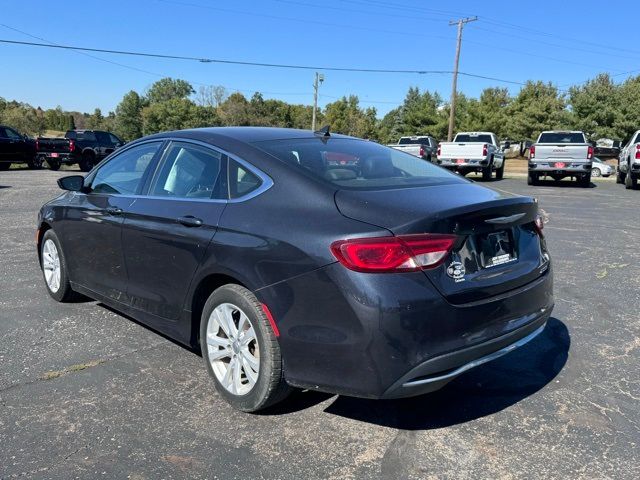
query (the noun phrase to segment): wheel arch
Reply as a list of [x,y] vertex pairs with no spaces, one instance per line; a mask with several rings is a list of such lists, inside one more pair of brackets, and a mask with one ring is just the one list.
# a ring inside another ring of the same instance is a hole
[[47,231],[52,229],[52,226],[47,222],[43,221],[39,226],[36,232],[36,240],[37,248],[39,263],[42,261],[41,256],[41,250],[42,242],[44,235]]
[[211,293],[218,288],[224,285],[231,284],[236,284],[244,287],[249,288],[246,284],[235,277],[231,275],[223,273],[210,273],[199,280],[192,292],[189,303],[191,315],[190,316],[191,323],[190,340],[191,345],[195,347],[199,347],[199,338],[201,317],[204,306]]

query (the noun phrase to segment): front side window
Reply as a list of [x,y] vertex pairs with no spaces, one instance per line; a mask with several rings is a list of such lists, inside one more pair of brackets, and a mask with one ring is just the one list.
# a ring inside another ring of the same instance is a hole
[[114,146],[122,143],[122,142],[119,138],[114,135],[110,133],[108,134],[111,142]]
[[328,182],[339,188],[354,189],[371,189],[413,187],[466,182],[455,175],[442,168],[401,151],[386,147],[374,142],[354,139],[336,138],[306,138],[304,139],[276,140],[257,142],[254,145],[296,169],[323,181]]
[[13,130],[9,128],[6,128],[6,134],[9,139],[14,140],[18,140],[23,138],[18,134],[18,133]]
[[130,148],[114,156],[105,164],[98,169],[91,183],[91,193],[122,194],[128,195],[137,194],[141,186],[142,178],[152,159],[158,150],[162,142],[150,142]]
[[221,168],[226,156],[221,153],[211,149],[195,145],[183,143],[173,143],[168,150],[164,160],[152,183],[149,195],[154,196],[162,196],[176,198],[212,198],[217,186]]

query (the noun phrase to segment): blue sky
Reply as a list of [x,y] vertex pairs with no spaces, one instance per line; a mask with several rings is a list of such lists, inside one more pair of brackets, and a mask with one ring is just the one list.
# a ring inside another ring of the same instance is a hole
[[[462,0],[457,2],[396,0],[216,0],[153,0],[62,2],[40,1],[4,2],[0,24],[0,39],[40,41],[79,46],[259,62],[344,67],[425,70],[452,70],[456,29],[447,25],[450,19],[478,14],[479,20],[465,26],[460,71],[518,82],[539,78],[562,87],[585,80],[607,70],[618,81],[625,80],[628,71],[640,70],[640,31],[634,28],[634,18],[624,18],[629,2],[611,2],[596,11],[583,1],[485,2]],[[131,89],[142,92],[162,75],[186,79],[194,85],[222,85],[250,96],[253,91],[262,91],[266,97],[311,105],[313,71],[277,69],[95,54],[91,57],[70,51],[0,44],[0,96],[47,108],[61,105],[64,109],[89,111],[98,105],[106,114]],[[343,95],[357,94],[364,106],[375,106],[381,116],[401,102],[409,86],[436,91],[448,99],[451,79],[449,74],[420,75],[325,72],[325,81],[320,90],[320,106]],[[521,88],[517,85],[461,76],[458,90],[475,97],[487,86],[507,86],[514,94]]]

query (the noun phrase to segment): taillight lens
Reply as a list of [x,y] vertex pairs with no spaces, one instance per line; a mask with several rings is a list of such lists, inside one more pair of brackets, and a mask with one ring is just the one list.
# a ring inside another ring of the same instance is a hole
[[35,147],[38,152],[40,146],[39,144],[39,140],[37,139],[36,138]]
[[442,145],[438,144],[437,151],[437,156],[440,157],[441,155],[441,146]]
[[535,158],[535,146],[531,146],[530,149],[530,154],[529,158],[531,159]]
[[636,145],[635,159],[640,159],[640,145]]
[[70,141],[69,139],[69,148],[70,152],[73,152],[75,149],[75,142],[72,138]]
[[422,157],[424,156],[424,149],[421,145],[419,151],[419,156]]
[[331,251],[338,261],[348,269],[360,272],[379,273],[408,272],[437,267],[442,262],[453,247],[457,237],[453,235],[433,234],[418,234],[393,237],[384,237],[353,239],[334,242],[331,246]]
[[489,145],[485,144],[483,146],[483,151],[482,155],[485,156],[487,156],[488,152],[488,146]]
[[594,148],[591,146],[588,147],[587,159],[592,159],[594,151]]

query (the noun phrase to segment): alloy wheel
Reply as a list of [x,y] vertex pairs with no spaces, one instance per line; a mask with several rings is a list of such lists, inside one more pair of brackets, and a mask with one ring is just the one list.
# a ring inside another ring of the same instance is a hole
[[252,390],[258,379],[260,367],[260,352],[255,329],[247,315],[238,307],[230,303],[222,303],[213,310],[207,324],[206,338],[208,358],[215,376],[221,385],[229,392],[234,395],[245,395]]
[[56,245],[51,239],[47,239],[44,243],[42,251],[42,262],[45,280],[49,289],[55,294],[60,289],[61,274],[60,257]]

